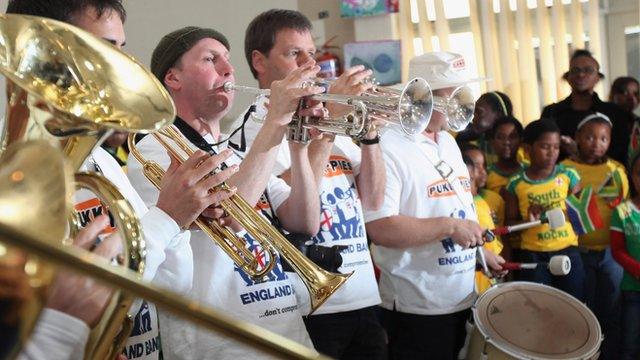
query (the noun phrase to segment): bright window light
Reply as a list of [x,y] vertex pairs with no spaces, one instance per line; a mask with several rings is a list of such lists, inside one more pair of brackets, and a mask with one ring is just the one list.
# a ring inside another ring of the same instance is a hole
[[[501,1],[499,0],[493,0],[493,9],[494,13],[500,13],[501,9],[501,4],[500,6]],[[515,11],[517,8],[517,0],[509,0],[509,6],[511,11]]]
[[423,46],[422,39],[418,37],[417,37],[413,39],[414,53],[415,56],[419,56],[423,54],[424,52]]
[[625,35],[629,35],[636,34],[640,33],[640,26],[633,26],[629,27],[626,27],[624,31]]
[[468,0],[447,0],[443,1],[444,5],[444,9],[445,17],[449,19],[468,17],[470,16],[470,9]]
[[[434,0],[424,0],[426,4],[427,14],[428,20],[431,21],[435,21],[436,17],[435,5]],[[417,1],[421,1],[423,0],[419,0]]]
[[420,0],[410,0],[411,15],[411,19],[412,23],[419,23],[420,19],[419,11],[418,10],[417,1],[422,1]]
[[424,0],[427,8],[428,18],[431,21],[435,21],[435,5],[434,1],[443,1],[444,12],[446,19],[462,18],[470,16],[469,0]]

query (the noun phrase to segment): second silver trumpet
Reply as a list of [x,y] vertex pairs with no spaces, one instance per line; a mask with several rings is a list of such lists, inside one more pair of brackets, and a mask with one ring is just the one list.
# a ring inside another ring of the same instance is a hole
[[[353,110],[339,117],[324,118],[310,117],[295,117],[289,126],[288,141],[306,142],[310,140],[308,130],[315,127],[322,132],[351,137],[355,139],[361,139],[370,129],[375,124],[382,125],[393,124],[399,126],[406,134],[411,135],[419,134],[427,128],[433,111],[437,111],[446,115],[449,128],[454,131],[460,131],[466,127],[472,119],[474,107],[474,100],[470,89],[465,86],[456,88],[452,94],[446,98],[434,96],[428,83],[423,78],[413,78],[401,89],[386,87],[375,86],[370,90],[359,96],[354,95],[320,94],[310,96],[306,99],[352,106]],[[222,86],[226,92],[235,91],[265,96],[270,95],[270,90],[237,85],[231,82],[227,82]]]

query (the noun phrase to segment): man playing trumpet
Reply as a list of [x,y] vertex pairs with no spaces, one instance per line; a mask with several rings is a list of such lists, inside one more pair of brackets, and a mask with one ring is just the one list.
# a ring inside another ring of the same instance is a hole
[[[303,320],[317,350],[335,358],[355,358],[378,359],[386,358],[386,346],[382,328],[377,318],[375,307],[380,301],[364,226],[363,209],[376,209],[382,204],[385,179],[385,173],[376,130],[374,126],[361,140],[362,148],[357,147],[348,137],[336,137],[326,134],[310,143],[308,157],[320,189],[318,194],[314,188],[306,188],[307,196],[320,197],[321,207],[315,209],[315,215],[320,221],[320,230],[313,233],[313,244],[333,255],[342,256],[342,264],[338,270],[344,273],[355,271],[349,281],[330,298],[318,311]],[[281,80],[299,71],[314,56],[316,49],[311,36],[311,24],[305,16],[296,11],[273,9],[258,15],[247,28],[245,39],[245,55],[254,76],[262,89],[266,89]],[[364,81],[373,73],[360,66],[349,69],[329,87],[329,92],[338,94],[359,95],[370,89],[372,85]],[[252,148],[259,145],[259,133],[264,131],[265,126],[249,119],[253,108],[260,118],[262,99],[258,98],[256,104],[244,116],[244,128],[240,139],[234,139],[234,143],[241,146],[245,143]],[[291,184],[295,164],[282,146],[273,173]],[[304,286],[297,280],[296,288],[297,294],[304,294]],[[292,145],[280,135],[272,140]]]
[[[293,166],[290,186],[271,175],[280,142],[301,98],[321,92],[318,87],[302,88],[302,83],[320,71],[313,61],[308,61],[299,69],[282,80],[272,84],[269,110],[262,130],[257,136],[253,148],[246,153],[237,152],[225,162],[235,172],[228,182],[249,204],[257,204],[264,192],[269,203],[259,205],[274,208],[284,228],[292,232],[311,234],[316,232],[319,226],[317,217],[318,199],[309,189],[316,188],[305,145],[293,144],[289,147]],[[177,112],[176,126],[192,145],[210,152],[216,152],[225,147],[226,136],[220,133],[220,121],[232,105],[234,97],[223,89],[223,83],[234,80],[234,69],[229,60],[229,44],[225,36],[215,30],[191,26],[177,30],[163,37],[154,50],[151,61],[152,71],[168,90],[176,104]],[[190,296],[228,312],[232,316],[248,321],[308,346],[312,344],[303,325],[291,281],[283,271],[279,256],[270,260],[275,262],[274,268],[263,279],[253,279],[241,269],[202,231],[193,230],[191,243],[194,253],[194,280]],[[234,359],[255,355],[255,351],[241,343],[211,334],[161,312],[164,355],[169,358],[199,358]],[[146,159],[155,161],[170,172],[177,164],[154,137],[148,135],[138,143],[137,148]],[[157,189],[145,178],[140,162],[129,156],[129,178],[147,203],[153,203],[158,195]],[[248,249],[254,253],[258,263],[265,261],[262,246],[249,236],[244,236]],[[323,113],[321,108],[301,110],[300,115],[319,115]]]

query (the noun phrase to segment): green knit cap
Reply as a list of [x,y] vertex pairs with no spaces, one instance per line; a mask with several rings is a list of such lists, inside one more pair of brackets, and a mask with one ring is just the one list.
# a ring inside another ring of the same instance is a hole
[[157,45],[153,52],[151,60],[151,71],[164,85],[164,78],[168,70],[179,60],[182,55],[188,51],[199,41],[205,38],[211,38],[216,40],[223,44],[230,51],[230,46],[226,37],[218,31],[208,28],[204,28],[193,26],[189,26],[174,31],[164,36]]

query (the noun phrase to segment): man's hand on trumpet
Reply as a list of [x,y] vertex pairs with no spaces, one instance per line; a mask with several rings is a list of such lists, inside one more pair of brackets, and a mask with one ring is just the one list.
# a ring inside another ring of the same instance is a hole
[[[367,69],[362,65],[358,65],[348,69],[335,81],[330,86],[328,92],[332,94],[353,95],[359,96],[372,89],[375,84],[370,80],[373,73],[371,69]],[[354,110],[352,106],[329,102],[326,106],[329,111],[331,117],[338,117],[343,116]],[[377,127],[384,126],[383,122],[374,121],[370,129],[364,137],[364,139],[372,139],[378,136]]]
[[215,208],[220,202],[230,197],[237,191],[234,187],[226,191],[210,191],[215,187],[228,179],[239,170],[237,165],[231,166],[224,170],[214,174],[213,172],[233,153],[228,149],[219,154],[213,156],[201,150],[197,151],[181,165],[172,156],[171,164],[163,178],[160,193],[156,206],[167,214],[182,228],[188,228],[198,216],[205,212],[207,217],[219,218],[224,216],[224,212],[220,209]]
[[330,86],[328,92],[332,94],[360,95],[369,90],[373,87],[373,83],[370,81],[365,81],[373,75],[372,70],[366,68],[362,65],[358,65],[345,70]]
[[301,116],[324,117],[324,112],[323,108],[309,104],[305,107],[299,107],[300,101],[305,97],[322,93],[325,89],[316,85],[308,86],[303,86],[311,79],[315,77],[320,68],[312,59],[306,63],[290,73],[282,80],[272,82],[265,125],[273,123],[279,126],[287,125],[294,114]]

